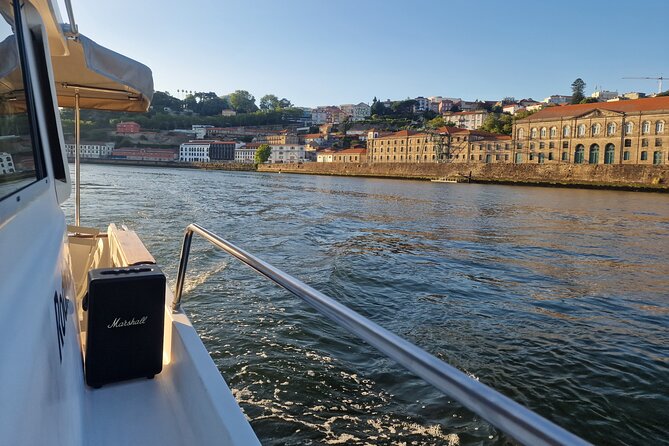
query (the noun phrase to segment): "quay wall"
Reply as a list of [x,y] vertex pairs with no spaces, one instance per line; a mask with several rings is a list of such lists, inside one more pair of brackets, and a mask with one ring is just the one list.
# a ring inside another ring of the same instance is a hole
[[472,182],[483,183],[541,185],[551,186],[584,187],[661,191],[669,192],[669,166],[641,165],[539,164],[510,164],[502,163],[480,164],[445,164],[429,163],[421,164],[399,163],[312,163],[298,164],[264,164],[258,166],[258,171],[328,175],[381,177],[429,180],[444,177],[465,181],[470,178]]
[[[187,168],[236,171],[255,171],[255,165],[248,163],[207,163],[164,161],[134,160],[116,159],[81,158],[80,162],[83,164],[95,164],[118,165],[135,166],[158,167],[181,168]],[[75,159],[68,158],[69,163],[73,163]]]

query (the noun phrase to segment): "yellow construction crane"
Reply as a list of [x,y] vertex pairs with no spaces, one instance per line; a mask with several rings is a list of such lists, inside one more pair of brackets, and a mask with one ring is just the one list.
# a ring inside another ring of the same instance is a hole
[[658,81],[658,93],[660,93],[664,90],[662,88],[664,77],[660,76],[658,77],[623,77],[623,79],[639,79],[654,80]]

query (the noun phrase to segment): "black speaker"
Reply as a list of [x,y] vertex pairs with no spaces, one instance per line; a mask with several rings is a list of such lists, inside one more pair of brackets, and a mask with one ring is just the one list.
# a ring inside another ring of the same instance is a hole
[[166,278],[156,265],[141,265],[124,268],[108,268],[91,270],[88,274],[88,293],[84,307],[87,311],[87,326],[85,360],[85,378],[88,385],[96,388],[108,383],[137,378],[152,378],[162,370]]

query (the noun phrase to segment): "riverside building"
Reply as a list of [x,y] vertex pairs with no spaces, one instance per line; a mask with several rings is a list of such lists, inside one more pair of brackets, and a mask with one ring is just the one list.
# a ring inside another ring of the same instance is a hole
[[304,145],[296,144],[285,144],[281,145],[271,145],[271,154],[268,161],[271,163],[297,163],[306,161],[305,154],[305,149]]
[[[94,142],[88,143],[80,144],[80,158],[109,158],[112,154],[115,144],[114,142]],[[75,151],[75,144],[65,144],[68,157],[73,158],[76,156]]]
[[513,128],[514,143],[513,162],[520,163],[627,164],[647,164],[666,165],[669,149],[669,135],[666,126],[669,121],[669,96],[642,99],[548,107],[528,117],[515,122]]

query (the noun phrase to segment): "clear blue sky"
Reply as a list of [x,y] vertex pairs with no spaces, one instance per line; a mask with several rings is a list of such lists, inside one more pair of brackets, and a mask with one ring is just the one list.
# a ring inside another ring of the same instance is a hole
[[240,88],[250,91],[257,99],[270,92],[304,107],[365,101],[436,95],[478,99],[498,99],[505,96],[543,98],[551,94],[569,94],[571,81],[580,76],[587,84],[587,95],[598,85],[609,90],[656,92],[657,82],[645,80],[622,80],[624,76],[669,76],[669,0],[603,1],[540,0],[434,1],[354,0],[204,0],[198,1],[122,0],[108,1],[72,0],[79,31],[105,46],[140,61],[153,69],[155,89],[176,94],[177,89],[217,92],[220,96]]

